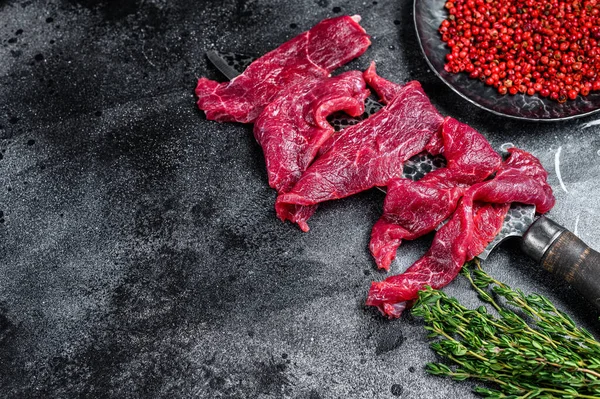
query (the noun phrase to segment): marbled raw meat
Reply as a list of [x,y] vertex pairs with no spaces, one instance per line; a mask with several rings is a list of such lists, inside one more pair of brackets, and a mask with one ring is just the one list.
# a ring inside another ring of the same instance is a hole
[[370,248],[372,254],[379,268],[388,269],[395,256],[398,247],[403,239],[412,240],[432,231],[442,222],[448,218],[456,208],[458,201],[470,186],[487,178],[500,167],[502,160],[483,136],[473,128],[452,118],[446,118],[440,130],[441,137],[434,136],[425,150],[435,155],[441,151],[447,161],[447,166],[429,173],[417,182],[403,178],[394,180],[388,183],[383,216],[377,221],[372,230]]
[[[255,122],[254,131],[255,138],[263,148],[269,183],[271,187],[282,193],[289,191],[314,159],[323,143],[333,135],[334,129],[326,119],[332,112],[343,111],[352,116],[359,116],[364,112],[365,106],[364,102],[369,94],[361,72],[353,71],[329,78],[307,79],[290,86],[265,108]],[[301,207],[292,205],[277,208],[278,216],[283,220],[288,219],[292,220],[301,219],[308,213],[314,212],[314,207]]]
[[[402,176],[404,162],[422,151],[441,126],[443,118],[432,105],[418,82],[414,81],[402,86],[389,82],[375,74],[375,68],[373,63],[364,75],[367,82],[381,97],[386,106],[369,118],[345,129],[342,134],[334,136],[321,147],[325,150],[309,167],[290,191],[279,196],[276,203],[276,209],[284,208],[291,205],[306,206],[313,206],[321,202],[346,197],[377,186],[385,186],[392,180]],[[304,231],[308,230],[306,215],[293,221],[299,224]]]
[[493,179],[476,184],[467,190],[449,222],[437,232],[431,247],[425,255],[403,273],[372,284],[366,305],[377,306],[381,312],[390,317],[399,317],[409,301],[417,298],[418,292],[427,285],[437,289],[445,286],[454,279],[465,262],[480,253],[499,231],[507,211],[511,202],[516,202],[535,205],[537,212],[543,214],[551,209],[555,201],[551,188],[547,182],[547,174],[536,157],[522,150],[511,148],[509,157]]
[[321,21],[310,30],[299,35],[251,63],[243,73],[229,82],[220,83],[204,78],[200,78],[197,85],[198,107],[205,111],[207,119],[225,122],[235,122],[250,123],[254,121],[268,104],[287,86],[308,78],[323,78],[328,76],[332,71],[364,53],[370,44],[369,37],[359,24],[360,16],[342,16]]

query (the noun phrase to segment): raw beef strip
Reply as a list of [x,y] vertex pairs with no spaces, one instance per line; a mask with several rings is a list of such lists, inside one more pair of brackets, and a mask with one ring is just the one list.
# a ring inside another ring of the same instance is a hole
[[[401,177],[405,160],[423,151],[431,138],[438,130],[444,120],[432,105],[418,82],[414,81],[400,87],[379,77],[380,81],[372,86],[387,105],[368,119],[345,129],[342,134],[333,136],[324,146],[326,151],[312,163],[290,192],[279,196],[276,203],[276,209],[292,205],[312,206],[324,201],[343,198],[376,186],[386,186],[390,180]],[[365,80],[370,84],[375,73],[373,65],[365,74]],[[383,94],[382,88],[388,91],[395,86],[395,96],[391,98]],[[306,219],[292,220],[300,224],[306,223]]]
[[475,184],[465,194],[450,221],[437,232],[432,245],[427,254],[401,274],[389,277],[385,281],[372,283],[366,304],[378,307],[382,313],[391,317],[399,317],[409,301],[417,298],[418,292],[427,285],[437,289],[445,286],[455,278],[465,261],[473,258],[490,242],[500,229],[510,202],[517,202],[536,205],[536,210],[540,213],[544,213],[551,209],[555,202],[551,189],[546,180],[547,174],[537,159],[527,152],[514,148],[509,150],[510,156],[494,179]]
[[364,78],[368,85],[376,91],[380,99],[383,104],[388,104],[399,94],[403,87],[403,86],[393,82],[391,82],[377,75],[375,62],[371,62],[370,66],[364,73]]
[[327,77],[332,71],[364,53],[371,43],[363,28],[359,24],[360,16],[344,16],[335,18],[323,20],[308,31],[301,34],[261,57],[248,66],[244,73],[227,83],[220,83],[204,78],[199,79],[196,91],[198,98],[198,107],[205,111],[207,119],[225,122],[252,123],[262,111],[285,87],[308,77]]
[[398,247],[403,239],[412,240],[432,231],[442,222],[449,217],[456,208],[458,201],[468,187],[487,178],[501,166],[502,160],[483,136],[471,127],[452,118],[446,118],[440,130],[441,138],[434,136],[427,149],[435,153],[441,151],[447,161],[447,166],[429,173],[417,182],[403,178],[394,180],[388,184],[383,215],[373,227],[371,236],[370,249],[379,268],[388,269],[395,256]]
[[326,119],[332,112],[343,111],[352,116],[360,116],[364,111],[364,102],[369,94],[361,72],[351,71],[332,78],[306,80],[288,87],[272,102],[268,105],[255,122],[254,133],[256,139],[262,147],[264,152],[270,186],[281,192],[289,191],[313,160],[322,144],[334,133],[334,129]]
[[[255,122],[254,131],[255,137],[263,149],[270,186],[280,193],[284,193],[290,190],[315,157],[322,144],[334,133],[334,129],[326,119],[332,112],[343,111],[352,116],[360,116],[365,110],[364,100],[370,95],[361,72],[353,71],[330,78],[306,80],[288,87],[272,102],[268,105]],[[281,220],[309,217],[315,207],[301,207],[292,205],[276,209]],[[301,224],[301,228],[309,229]]]
[[510,207],[510,203],[489,203],[478,201],[473,202],[473,229],[472,236],[466,254],[466,260],[470,260],[483,252],[486,247],[495,237],[500,232],[505,217]]

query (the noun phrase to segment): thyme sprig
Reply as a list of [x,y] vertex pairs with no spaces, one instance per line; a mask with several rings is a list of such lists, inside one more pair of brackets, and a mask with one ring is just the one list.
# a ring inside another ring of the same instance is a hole
[[600,344],[590,332],[576,325],[570,317],[558,309],[546,297],[535,294],[526,294],[495,279],[482,270],[479,262],[473,261],[464,266],[460,274],[466,277],[482,301],[491,306],[496,312],[489,311],[485,305],[469,310],[456,299],[447,296],[444,292],[428,288],[420,292],[418,300],[412,310],[413,315],[423,318],[430,338],[435,339],[431,344],[433,350],[452,364],[436,363],[427,364],[427,371],[434,375],[450,377],[456,380],[474,379],[490,383],[487,387],[475,387],[474,391],[486,398],[526,399],[537,398],[600,398]]

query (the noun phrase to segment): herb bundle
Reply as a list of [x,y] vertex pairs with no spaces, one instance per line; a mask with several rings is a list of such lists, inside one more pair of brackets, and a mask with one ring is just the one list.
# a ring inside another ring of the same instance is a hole
[[559,310],[545,297],[534,294],[527,295],[519,290],[515,290],[487,275],[476,261],[464,266],[461,274],[467,278],[482,300],[497,310],[497,316],[489,312],[484,305],[472,311],[440,291],[428,288],[420,292],[419,298],[412,311],[413,315],[424,318],[430,338],[438,338],[430,345],[436,353],[455,364],[451,366],[441,363],[429,363],[426,370],[431,374],[450,377],[456,380],[475,379],[491,383],[495,388],[477,387],[473,389],[483,397],[492,398],[528,399],[533,398],[600,398],[600,343],[586,330],[578,327],[567,315]]

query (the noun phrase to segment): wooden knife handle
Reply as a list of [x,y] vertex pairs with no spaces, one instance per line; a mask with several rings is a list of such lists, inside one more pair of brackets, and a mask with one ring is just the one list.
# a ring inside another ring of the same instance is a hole
[[[544,268],[562,278],[571,285],[600,310],[600,254],[591,248],[575,235],[561,226],[547,218],[541,216],[530,228],[524,237],[524,250],[538,260]],[[533,252],[531,247],[537,247]]]

